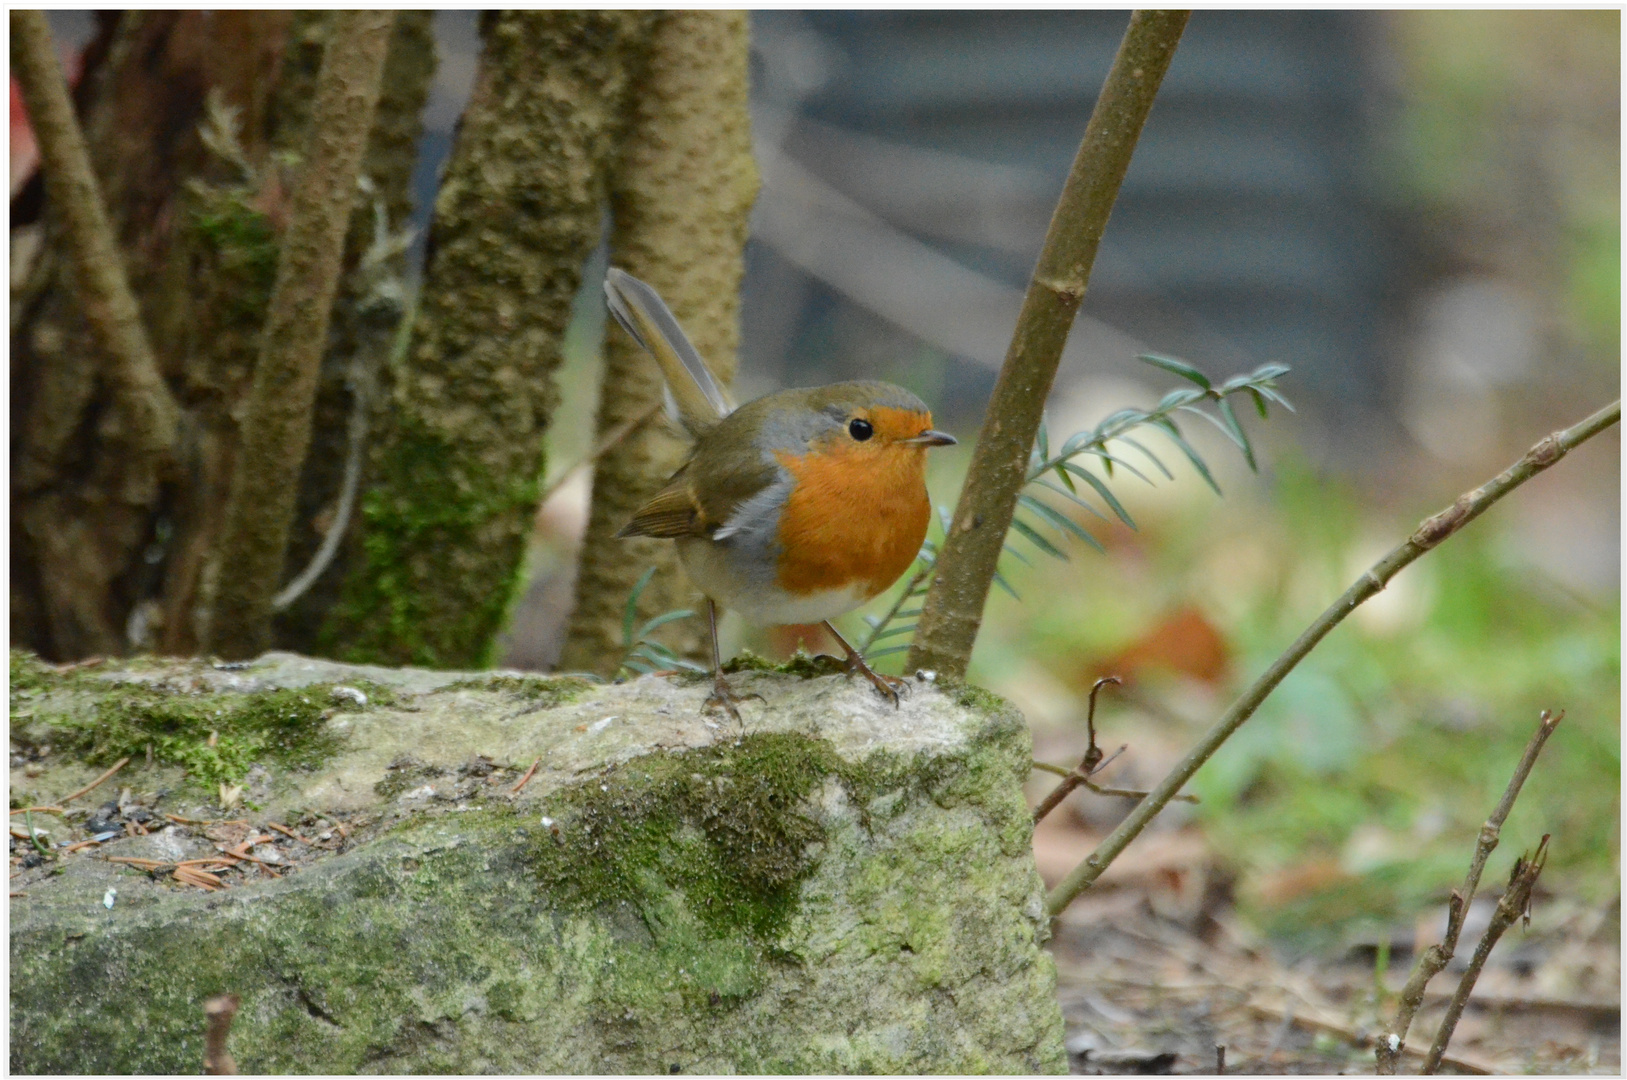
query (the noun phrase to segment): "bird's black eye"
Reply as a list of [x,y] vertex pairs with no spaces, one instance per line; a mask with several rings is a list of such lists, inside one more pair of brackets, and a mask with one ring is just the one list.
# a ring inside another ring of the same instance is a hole
[[850,421],[848,428],[850,435],[857,441],[865,441],[873,436],[873,426],[869,421],[857,418]]

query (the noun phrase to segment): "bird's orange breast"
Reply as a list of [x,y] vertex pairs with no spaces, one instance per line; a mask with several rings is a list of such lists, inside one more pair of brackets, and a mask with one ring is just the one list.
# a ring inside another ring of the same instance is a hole
[[925,482],[924,448],[883,443],[870,444],[839,440],[801,455],[780,454],[779,461],[795,478],[779,521],[780,555],[776,583],[788,592],[801,595],[862,585],[867,598],[883,592],[911,565],[925,536],[931,513]]

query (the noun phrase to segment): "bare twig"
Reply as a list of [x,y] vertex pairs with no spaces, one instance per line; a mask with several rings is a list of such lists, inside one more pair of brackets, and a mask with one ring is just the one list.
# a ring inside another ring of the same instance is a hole
[[215,891],[225,888],[224,884],[212,873],[189,865],[178,865],[172,873],[172,877],[179,882],[201,888],[207,891]]
[[1145,120],[1189,18],[1190,11],[1135,11],[1098,99],[1047,232],[1002,369],[994,389],[952,523],[934,570],[905,670],[932,669],[953,680],[964,677],[982,617],[983,609],[1027,474],[1029,457],[1065,343],[1086,290],[1097,249]]
[[880,637],[882,633],[900,613],[906,603],[915,598],[914,593],[931,571],[932,565],[924,565],[910,579],[886,613],[877,620],[871,628],[869,633],[857,647],[861,654],[868,653],[870,648]]
[[541,758],[539,757],[526,772],[511,790],[511,793],[518,793],[532,778],[540,765]]
[[658,401],[647,409],[624,420],[599,440],[587,454],[560,473],[543,490],[538,500],[538,507],[546,505],[551,498],[558,493],[577,471],[593,464],[601,457],[619,445],[634,431],[663,410],[663,403]]
[[1427,985],[1453,958],[1466,915],[1475,895],[1486,861],[1499,842],[1500,830],[1547,739],[1563,718],[1564,712],[1554,715],[1544,709],[1538,728],[1531,738],[1500,800],[1482,827],[1463,885],[1451,893],[1448,904],[1448,922],[1442,941],[1426,949],[1419,957],[1400,995],[1396,1015],[1376,1045],[1377,1073],[1392,1076],[1396,1071],[1411,1023],[1422,1004]]
[[10,809],[9,814],[11,815],[33,813],[35,812],[62,815],[67,812],[61,807],[53,806],[33,806],[29,807]]
[[208,1022],[204,1063],[204,1073],[210,1075],[236,1075],[238,1070],[235,1062],[228,1052],[227,1041],[234,1017],[240,1005],[239,997],[234,994],[223,994],[211,998],[204,1003],[203,1009]]
[[299,476],[309,449],[314,399],[362,157],[375,112],[394,11],[364,10],[341,13],[326,48],[317,85],[306,164],[295,191],[241,430],[241,445],[228,496],[223,533],[215,556],[222,568],[215,612],[210,620],[211,650],[231,659],[254,656],[268,644],[273,600],[286,553]]
[[179,410],[159,371],[90,162],[43,10],[11,11],[12,71],[17,80],[42,154],[44,179],[54,212],[60,215],[87,324],[101,350],[112,361],[110,374],[134,420],[141,450],[162,458],[172,455],[178,438]]
[[1101,766],[1103,755],[1097,744],[1094,723],[1098,694],[1104,686],[1109,684],[1122,685],[1122,680],[1116,676],[1108,676],[1095,681],[1089,695],[1087,710],[1087,749],[1079,765],[1073,771],[1063,774],[1065,779],[1034,809],[1033,820],[1037,824],[1078,787],[1089,782],[1089,777]]
[[314,846],[311,841],[307,839],[288,828],[279,824],[272,822],[267,822],[266,827],[282,833],[304,844]]
[[1311,624],[1289,648],[1249,687],[1202,739],[1104,841],[1047,896],[1047,912],[1057,915],[1095,880],[1210,757],[1251,716],[1270,693],[1325,636],[1361,604],[1379,592],[1402,569],[1434,548],[1520,485],[1555,464],[1571,450],[1621,420],[1619,399],[1576,425],[1549,435],[1495,478],[1458,498],[1450,507],[1425,520],[1407,540],[1381,559]]
[[131,759],[126,756],[89,784],[61,800],[65,804],[70,802],[77,798],[90,792],[120,771]]
[[1215,1044],[1216,1062],[1216,1071],[1217,1075],[1224,1075],[1225,1071],[1226,1047],[1224,1044]]
[[347,430],[347,455],[342,476],[339,496],[332,521],[317,550],[303,571],[274,596],[271,602],[272,610],[279,612],[289,607],[322,576],[340,547],[348,531],[357,496],[365,453],[369,411],[372,406],[372,381],[365,358],[358,357],[352,382],[353,402]]
[[[1285,1020],[1290,1024],[1343,1038],[1352,1046],[1364,1048],[1372,1043],[1371,1036],[1352,1027],[1326,1019],[1315,1018],[1296,1013],[1291,1010],[1251,999],[1245,1006],[1251,1013],[1263,1019]],[[1484,1064],[1459,1057],[1449,1057],[1442,1060],[1463,1074],[1488,1075],[1497,1071],[1488,1064]],[[1425,1052],[1405,1047],[1403,1052],[1414,1057],[1423,1057]]]
[[[1094,717],[1098,693],[1107,684],[1123,685],[1117,676],[1109,676],[1097,680],[1090,693],[1087,715],[1088,748],[1079,766],[1071,770],[1035,761],[1033,767],[1062,777],[1063,781],[1035,809],[1033,819],[1036,824],[1046,816],[1073,791],[1082,786],[1098,795],[1136,799],[1144,799],[1149,793],[1145,791],[1101,786],[1091,780],[1092,776],[1104,769],[1126,751],[1127,745],[1121,746],[1111,755],[1105,757],[1097,744]],[[1196,796],[1185,794],[1174,795],[1172,801],[1195,803],[1199,801]]]
[[1448,1006],[1436,1036],[1431,1046],[1422,1071],[1425,1075],[1436,1073],[1469,997],[1491,951],[1503,934],[1515,921],[1523,919],[1528,922],[1532,890],[1545,864],[1550,836],[1545,834],[1531,857],[1517,859],[1511,872],[1509,886],[1493,913],[1492,917]]
[[93,838],[73,843],[59,849],[61,854],[67,854],[76,852],[85,848],[101,844],[104,841]]

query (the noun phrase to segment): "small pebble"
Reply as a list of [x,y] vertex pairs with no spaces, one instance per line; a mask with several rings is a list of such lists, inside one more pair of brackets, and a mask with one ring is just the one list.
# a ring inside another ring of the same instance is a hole
[[109,887],[105,893],[102,901],[104,908],[111,910],[114,906],[118,890],[114,887]]

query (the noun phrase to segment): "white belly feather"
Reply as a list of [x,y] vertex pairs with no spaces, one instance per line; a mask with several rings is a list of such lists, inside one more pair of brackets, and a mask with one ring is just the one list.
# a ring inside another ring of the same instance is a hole
[[854,582],[850,587],[796,595],[771,584],[749,582],[730,568],[728,554],[715,541],[699,538],[677,541],[680,561],[697,587],[721,606],[737,612],[749,622],[758,625],[812,624],[835,618],[860,606],[871,598],[863,581]]

